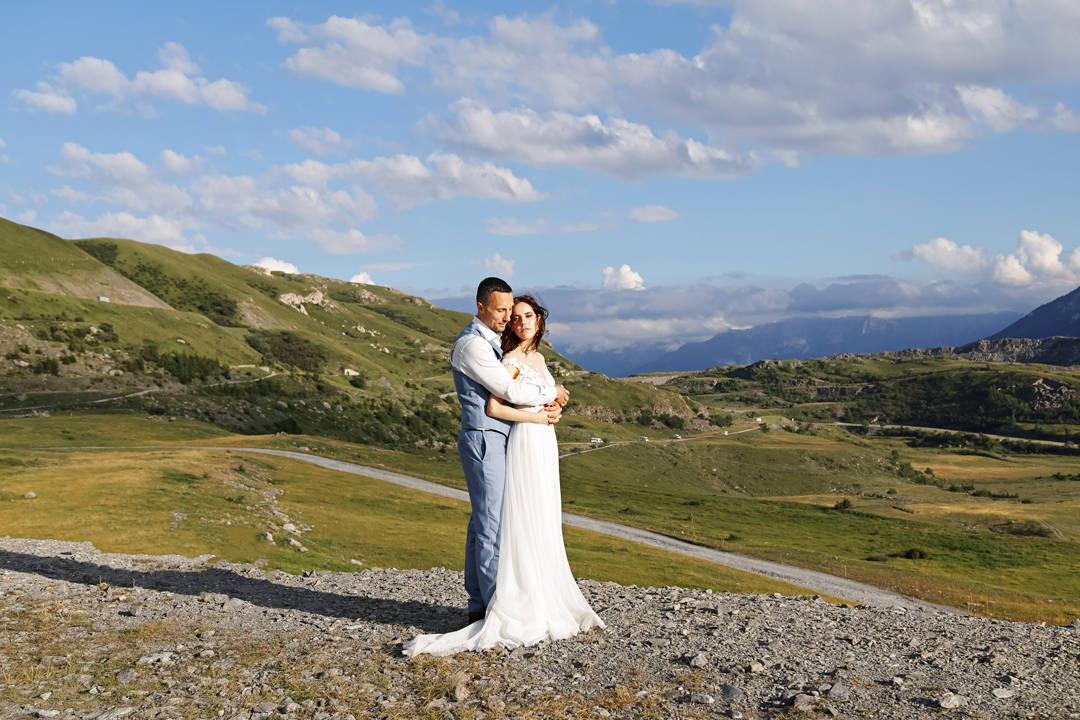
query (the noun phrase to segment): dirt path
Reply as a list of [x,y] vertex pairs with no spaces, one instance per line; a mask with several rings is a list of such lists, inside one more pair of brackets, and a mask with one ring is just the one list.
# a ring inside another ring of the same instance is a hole
[[[563,513],[564,524],[643,544],[737,569],[762,575],[811,589],[819,593],[841,597],[856,603],[878,607],[896,607],[943,610],[960,614],[957,609],[934,604],[879,588],[821,572],[691,544],[653,532],[569,513]],[[219,450],[256,453],[289,458],[337,471],[364,476],[409,488],[467,502],[468,494],[463,491],[395,472],[299,452],[261,448],[188,446],[184,449]],[[157,450],[177,446],[153,446]]]

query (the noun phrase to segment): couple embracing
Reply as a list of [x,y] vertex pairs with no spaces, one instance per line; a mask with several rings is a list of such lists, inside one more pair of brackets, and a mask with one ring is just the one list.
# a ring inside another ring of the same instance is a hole
[[562,639],[604,624],[581,594],[567,562],[563,540],[557,445],[554,430],[569,396],[564,386],[556,385],[539,351],[547,311],[531,296],[514,297],[510,286],[499,278],[485,278],[477,288],[477,314],[455,342],[449,359],[463,417],[458,443],[472,507],[466,542],[465,581],[470,625],[451,633],[419,635],[404,644],[404,654],[447,655],[462,651],[535,644],[546,639]]

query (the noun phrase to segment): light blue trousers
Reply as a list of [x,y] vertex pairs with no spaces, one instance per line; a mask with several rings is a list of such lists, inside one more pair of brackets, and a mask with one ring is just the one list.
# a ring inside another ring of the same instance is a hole
[[494,592],[497,576],[499,553],[499,539],[506,471],[506,454],[507,436],[495,430],[464,430],[459,434],[458,447],[471,502],[471,513],[466,536],[465,585],[468,596],[468,612],[478,612],[485,610]]

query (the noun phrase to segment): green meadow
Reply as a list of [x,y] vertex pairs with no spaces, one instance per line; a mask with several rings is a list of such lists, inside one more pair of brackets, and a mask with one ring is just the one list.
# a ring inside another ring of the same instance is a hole
[[[9,536],[89,541],[104,552],[204,554],[294,572],[311,569],[356,570],[362,567],[430,568],[436,565],[461,570],[468,504],[358,476],[327,470],[294,460],[228,451],[168,448],[168,444],[207,444],[266,445],[279,438],[228,436],[211,426],[191,421],[170,422],[134,416],[82,416],[0,420],[0,527]],[[563,529],[570,562],[577,576],[637,585],[680,585],[712,588],[719,591],[806,594],[809,590],[580,529]],[[274,530],[272,544],[262,534],[285,521],[274,512],[281,512],[298,528],[311,528],[299,536],[307,552],[301,552],[285,542],[285,533]],[[363,460],[409,473],[409,463],[396,462],[407,455],[390,451],[377,451]],[[133,450],[119,446],[162,445],[158,448]],[[105,445],[111,449],[82,450],[86,445]],[[31,490],[37,498],[24,499]]]
[[[1074,457],[1038,454],[994,454],[910,446],[905,437],[869,438],[824,425],[809,432],[755,431],[724,437],[717,432],[678,440],[633,441],[585,453],[571,445],[561,463],[565,509],[658,532],[691,542],[825,571],[993,617],[1067,623],[1080,614],[1080,579],[1075,571],[1080,553],[1080,481]],[[460,466],[453,450],[402,452],[306,436],[235,436],[199,422],[126,415],[84,416],[0,420],[0,519],[7,534],[92,540],[101,547],[127,551],[205,553],[295,570],[317,567],[350,569],[354,559],[367,565],[459,568],[467,507],[460,503],[286,460],[207,450],[78,451],[84,445],[233,445],[296,449],[403,472],[463,489]],[[777,585],[763,579],[569,528],[565,534],[574,569],[580,576],[643,585],[684,584],[715,589],[764,591]],[[229,494],[233,482],[283,491],[276,500],[291,519],[313,527],[303,538],[308,554],[260,540],[261,505]],[[51,487],[63,487],[69,506],[49,509]],[[180,469],[195,479],[169,482],[161,468]],[[39,494],[33,502],[19,499],[27,488]],[[174,510],[188,517],[178,525],[170,514]],[[112,504],[102,499],[124,486]]]

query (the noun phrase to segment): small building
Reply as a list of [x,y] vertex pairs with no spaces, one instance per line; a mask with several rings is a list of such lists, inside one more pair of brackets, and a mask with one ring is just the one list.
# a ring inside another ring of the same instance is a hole
[[350,368],[345,368],[343,372],[344,376],[357,376],[361,373]]
[[755,420],[756,423],[761,423],[763,422],[763,418],[761,417],[756,417]]
[[640,436],[639,439],[639,441],[644,442],[648,442],[649,440],[650,439],[646,436]]
[[97,300],[100,302],[106,302],[106,303],[110,302],[110,298],[107,296],[100,295],[102,296],[97,296]]
[[682,438],[683,437],[679,434],[675,434],[671,437],[676,440],[681,440]]
[[726,437],[729,435],[729,431],[725,430],[724,430],[722,434],[725,438]]
[[602,438],[598,437],[593,437],[589,440],[591,444],[602,444],[603,442]]

